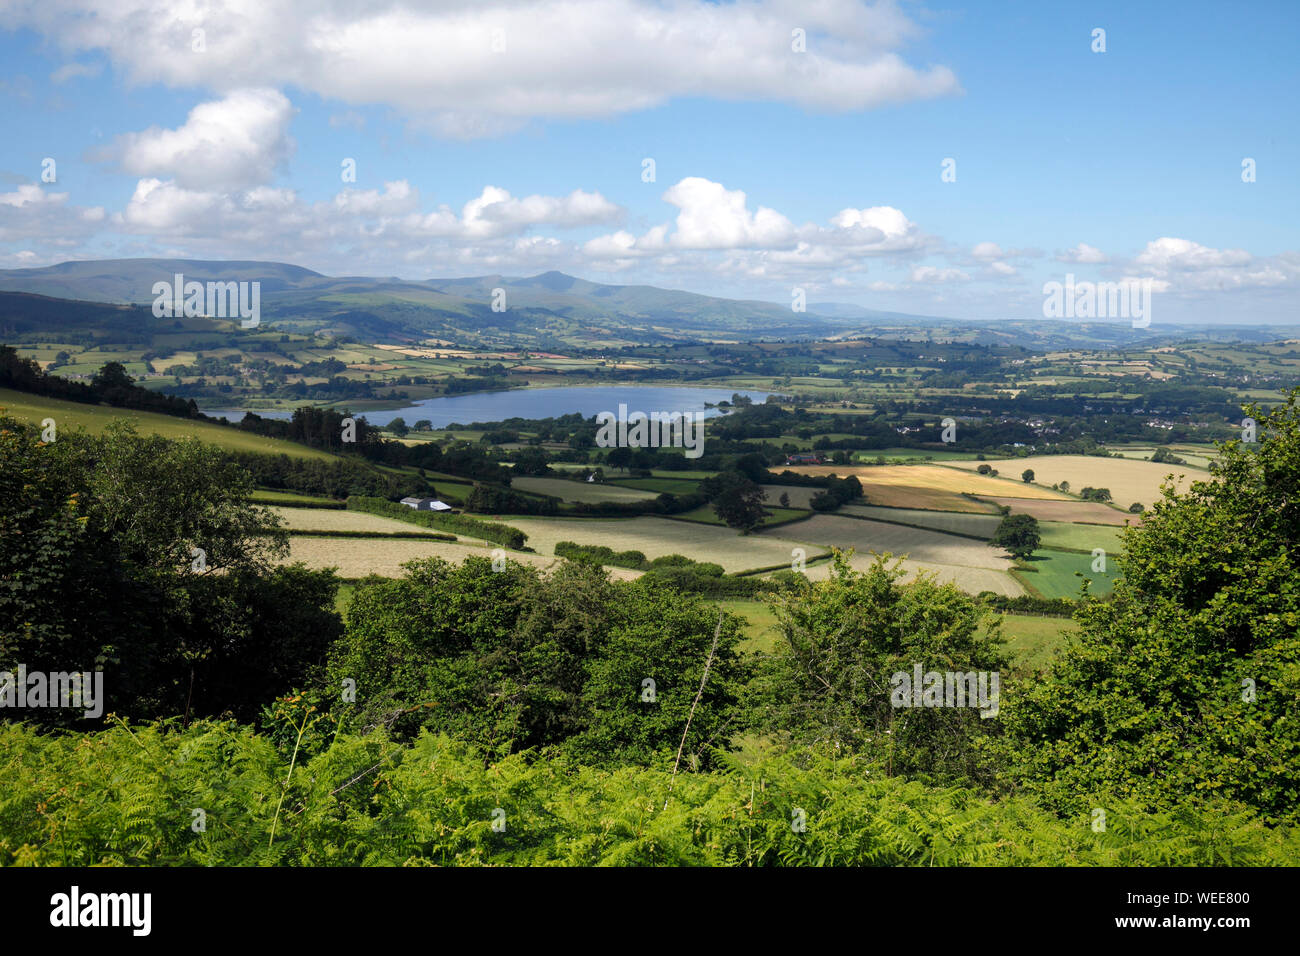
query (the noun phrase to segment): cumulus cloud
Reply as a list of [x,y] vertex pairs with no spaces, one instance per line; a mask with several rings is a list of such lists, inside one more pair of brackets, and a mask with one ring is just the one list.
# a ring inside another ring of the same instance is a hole
[[910,278],[913,283],[924,284],[942,284],[969,281],[970,275],[958,269],[938,267],[924,265],[914,267],[911,272]]
[[69,193],[50,191],[35,183],[23,183],[10,192],[0,193],[0,242],[21,242],[41,247],[67,248],[93,234],[107,217],[103,207],[77,207],[68,203]]
[[581,249],[596,265],[623,270],[638,261],[652,260],[661,267],[679,266],[684,253],[694,253],[685,267],[704,273],[763,279],[807,279],[830,272],[865,273],[867,257],[912,257],[925,251],[931,241],[900,210],[887,206],[844,209],[831,218],[829,225],[797,224],[775,209],[751,204],[745,192],[701,177],[687,177],[665,191],[662,199],[679,210],[674,222],[659,224],[639,236],[624,230],[590,239]]
[[1109,261],[1108,256],[1100,250],[1081,241],[1073,248],[1060,253],[1056,257],[1058,261],[1076,264],[1102,264]]
[[668,189],[662,199],[680,209],[671,241],[673,247],[687,249],[720,249],[744,247],[772,248],[793,243],[795,230],[792,223],[783,215],[767,207],[760,207],[753,213],[747,208],[746,194],[740,190],[728,190],[722,184],[698,177],[688,177]]
[[1134,260],[1137,264],[1164,271],[1197,271],[1213,268],[1245,265],[1251,261],[1251,255],[1243,250],[1226,250],[1214,249],[1186,239],[1163,237],[1148,243],[1143,251]]
[[294,111],[288,99],[277,91],[268,89],[237,90],[222,99],[199,104],[190,111],[186,123],[176,129],[154,128],[121,136],[108,154],[115,156],[126,171],[136,176],[169,177],[185,189],[232,190],[265,183],[272,179],[276,166],[293,154],[294,144],[287,131]]
[[[179,8],[163,0],[16,0],[0,9],[0,27],[38,31],[72,54],[101,50],[132,83],[227,91],[243,87],[294,87],[348,104],[387,104],[449,136],[487,136],[534,117],[605,117],[655,106],[677,97],[778,101],[824,111],[852,111],[960,93],[960,85],[949,67],[909,65],[898,51],[922,33],[892,0],[826,0],[806,5],[787,0],[743,0],[722,4],[693,0],[561,0],[524,4],[507,0],[448,0],[434,5],[408,0],[346,3],[315,0],[218,0]],[[792,29],[806,32],[804,52],[795,52]],[[195,29],[204,30],[204,51],[191,50]]]
[[1148,243],[1127,267],[1164,284],[1167,290],[1186,292],[1291,286],[1300,284],[1300,254],[1288,252],[1272,257],[1257,257],[1242,249],[1218,249],[1184,238],[1162,237]]
[[976,244],[971,250],[971,256],[980,260],[994,260],[1004,258],[1005,254],[1001,247],[996,242],[986,241]]

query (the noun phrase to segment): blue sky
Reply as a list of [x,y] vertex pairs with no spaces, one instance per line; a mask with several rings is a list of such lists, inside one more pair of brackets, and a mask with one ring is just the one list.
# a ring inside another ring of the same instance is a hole
[[[283,259],[333,274],[429,276],[564,271],[611,283],[643,282],[729,296],[787,301],[796,287],[817,301],[981,319],[1042,315],[1044,281],[1151,279],[1156,293],[1155,321],[1295,321],[1300,312],[1300,132],[1300,3],[870,3],[824,0],[814,18],[799,2],[698,3],[693,0],[571,0],[567,3],[214,1],[202,16],[158,0],[50,1],[0,4],[0,96],[7,135],[0,142],[0,269],[73,259],[151,255]],[[1255,160],[1256,181],[1242,182],[1242,159]],[[944,159],[955,159],[956,181],[941,181]],[[339,176],[347,158],[357,161],[355,183]],[[45,158],[55,159],[56,180],[41,181]],[[642,181],[644,158],[655,159],[655,181]],[[805,30],[805,51],[792,50],[792,30]],[[1093,29],[1105,29],[1105,52],[1094,52]]]

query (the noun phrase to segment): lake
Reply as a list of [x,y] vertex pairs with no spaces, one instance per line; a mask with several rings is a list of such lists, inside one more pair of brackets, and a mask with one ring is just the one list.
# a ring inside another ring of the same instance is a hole
[[[702,412],[708,418],[721,413],[716,409],[706,409],[704,404],[730,400],[733,394],[742,394],[757,403],[763,403],[770,393],[745,390],[697,387],[634,386],[629,385],[522,389],[437,397],[418,401],[400,408],[360,412],[370,424],[382,426],[401,416],[409,427],[422,418],[430,420],[434,428],[442,428],[454,423],[464,425],[476,422],[498,422],[510,418],[541,419],[576,413],[589,417],[605,411],[617,414],[619,403],[628,405],[628,412]],[[239,421],[245,413],[245,409],[202,409],[206,414]],[[251,409],[264,418],[289,419],[292,412]]]

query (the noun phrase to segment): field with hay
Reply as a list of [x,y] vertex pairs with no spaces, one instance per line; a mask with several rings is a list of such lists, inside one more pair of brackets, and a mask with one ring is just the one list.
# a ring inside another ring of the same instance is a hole
[[1073,522],[1122,526],[1125,522],[1140,523],[1140,517],[1100,503],[1071,500],[1046,500],[1026,498],[988,498],[991,502],[1011,508],[1011,512],[1031,515],[1040,521]]
[[427,528],[398,520],[353,510],[318,509],[285,507],[271,507],[267,509],[284,519],[286,527],[291,530],[347,532],[407,533],[438,530]]
[[[492,549],[485,545],[432,541],[427,542],[413,539],[341,538],[291,536],[289,562],[301,561],[311,568],[336,567],[340,576],[347,578],[362,578],[372,574],[398,578],[402,573],[401,565],[408,561],[422,558],[437,557],[457,563],[471,556],[490,558]],[[545,568],[555,563],[555,557],[507,552],[507,559]]]
[[976,513],[991,513],[996,510],[992,506],[963,497],[964,493],[986,496],[1013,496],[1049,500],[1068,500],[1066,496],[1049,488],[1041,488],[1008,478],[987,476],[972,473],[955,466],[929,465],[841,466],[800,466],[788,469],[796,473],[817,476],[836,474],[841,477],[856,476],[862,485],[869,504],[900,508],[909,508]]
[[718,563],[729,573],[776,566],[790,566],[793,546],[804,546],[808,559],[828,549],[818,545],[815,538],[804,537],[795,530],[806,526],[803,522],[790,526],[791,539],[780,539],[760,534],[744,536],[724,526],[690,522],[654,516],[640,516],[633,518],[595,519],[516,518],[509,523],[528,535],[528,545],[542,555],[553,556],[555,544],[561,541],[607,546],[616,551],[635,550],[642,552],[650,559],[669,554],[681,554],[696,561]]
[[788,527],[759,532],[761,537],[788,537],[813,541],[845,550],[852,548],[859,553],[889,553],[898,557],[907,557],[918,563],[974,567],[1004,572],[1010,570],[1013,563],[985,543],[936,531],[838,515],[819,514],[807,520]]
[[[892,559],[889,566],[897,564],[903,572],[903,581],[911,581],[923,574],[931,577],[942,584],[951,583],[969,595],[987,591],[1010,597],[1022,596],[1030,592],[1009,572],[977,567],[919,562],[911,559]],[[830,562],[824,562],[807,568],[806,575],[811,580],[816,581],[828,579],[830,572]],[[857,570],[866,570],[876,561],[875,555],[856,553],[849,560],[850,566]]]
[[[1149,506],[1159,497],[1159,490],[1167,475],[1174,474],[1176,487],[1185,488],[1193,480],[1207,477],[1207,472],[1189,465],[1173,465],[1122,458],[1109,458],[1075,455],[1048,456],[1028,456],[996,464],[1001,465],[1004,472],[1015,471],[1016,475],[1027,468],[1035,472],[1034,484],[1026,487],[1031,488],[1068,481],[1072,492],[1077,493],[1086,486],[1109,489],[1115,504],[1125,508],[1134,501]],[[972,462],[953,463],[953,468],[973,470],[976,464]],[[1024,493],[1017,497],[1036,498],[1041,495]]]

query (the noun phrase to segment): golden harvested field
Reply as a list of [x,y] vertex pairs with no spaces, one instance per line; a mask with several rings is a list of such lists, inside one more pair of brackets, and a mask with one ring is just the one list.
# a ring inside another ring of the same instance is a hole
[[[941,584],[951,583],[966,593],[974,595],[986,590],[1009,597],[1023,596],[1028,592],[1010,573],[991,569],[954,565],[923,563],[908,559],[902,561],[901,568],[904,572],[904,582],[915,580],[920,573],[932,576]],[[830,574],[830,562],[825,562],[808,568],[806,574],[809,579],[815,581],[826,580]],[[850,566],[856,570],[867,570],[875,561],[875,556],[856,552],[850,559]],[[896,559],[889,562],[890,567],[897,563]]]
[[857,476],[870,504],[890,507],[953,511],[968,513],[993,513],[996,508],[961,497],[963,492],[989,496],[1011,496],[1068,500],[1066,496],[1050,489],[1027,485],[1017,479],[973,474],[958,468],[935,465],[833,466],[800,466],[788,469],[796,473],[819,476],[835,474],[841,477]]
[[526,476],[512,478],[511,487],[521,491],[555,496],[567,501],[589,503],[642,501],[657,498],[657,493],[634,488],[596,482],[590,483],[554,478]]
[[[890,553],[898,557],[906,557],[922,564],[965,566],[1000,571],[1009,571],[1013,562],[1001,556],[999,551],[982,542],[928,529],[834,515],[820,514],[789,527],[789,533],[801,540],[810,540],[845,550],[852,548],[861,553]],[[763,537],[784,538],[788,528],[782,527],[758,533]]]
[[828,549],[809,542],[800,530],[804,523],[787,526],[788,540],[756,535],[743,536],[727,527],[651,516],[624,519],[553,519],[521,518],[511,520],[510,524],[529,535],[527,544],[542,555],[553,556],[555,543],[568,540],[581,544],[608,546],[616,551],[635,550],[643,552],[649,559],[676,553],[697,561],[718,563],[729,573],[787,564],[792,561],[791,550],[796,544],[805,548],[808,559]]
[[[374,574],[390,577],[400,577],[403,573],[401,565],[410,560],[437,557],[453,562],[460,562],[471,556],[491,558],[492,548],[451,542],[427,542],[411,539],[388,540],[356,538],[298,537],[291,536],[288,563],[301,561],[313,568],[337,567],[339,575],[346,578],[361,578]],[[554,556],[507,551],[507,560],[546,569],[555,566],[559,561]],[[628,579],[640,576],[640,572],[616,568],[608,570],[614,578]]]
[[358,511],[279,507],[270,507],[269,510],[284,518],[286,527],[293,530],[332,531],[359,531],[385,533],[408,532],[434,532],[438,530]]
[[1011,508],[1012,512],[1029,514],[1041,521],[1076,522],[1096,524],[1122,525],[1127,520],[1134,524],[1141,524],[1141,516],[1125,513],[1100,503],[1076,501],[1049,501],[1021,498],[998,498],[993,500]]
[[[940,583],[952,583],[968,593],[976,594],[985,590],[1008,596],[1018,596],[1027,592],[1009,573],[1012,562],[982,542],[921,528],[914,528],[836,515],[818,515],[792,526],[802,538],[845,550],[856,549],[849,563],[856,569],[864,569],[874,563],[875,554],[891,553],[895,558],[902,558],[907,581],[920,573],[933,574]],[[829,577],[829,563],[809,568],[806,573],[813,581]],[[760,534],[765,537],[781,537],[786,528],[777,528]]]
[[[1105,458],[1090,456],[1063,455],[1059,456],[1036,456],[993,463],[1002,473],[1019,475],[1024,469],[1032,469],[1036,474],[1033,487],[1068,481],[1072,492],[1077,493],[1086,486],[1109,488],[1115,504],[1125,507],[1134,502],[1140,502],[1149,507],[1158,499],[1160,487],[1167,475],[1175,474],[1177,488],[1186,488],[1191,481],[1209,477],[1205,471],[1186,465],[1172,465],[1120,458]],[[954,467],[973,470],[975,462],[954,463]],[[1021,494],[1017,497],[1043,497],[1036,494]]]

